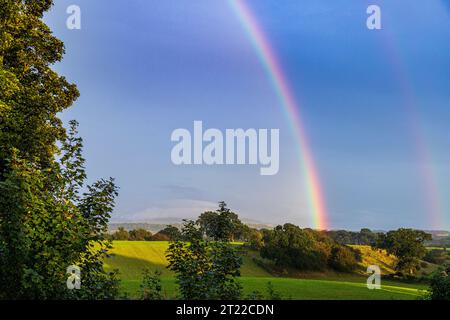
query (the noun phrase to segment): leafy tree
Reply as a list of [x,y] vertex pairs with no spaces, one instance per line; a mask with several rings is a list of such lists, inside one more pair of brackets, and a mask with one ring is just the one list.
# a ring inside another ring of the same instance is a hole
[[264,245],[263,238],[263,233],[258,230],[251,228],[249,228],[249,230],[247,238],[248,240],[247,245],[252,249],[256,250],[260,250],[263,246]]
[[180,239],[181,237],[181,233],[179,229],[173,226],[169,225],[167,227],[157,233],[167,236],[168,240],[174,241]]
[[308,229],[302,229],[292,224],[286,224],[283,226],[278,226],[273,230],[268,230],[264,231],[264,245],[261,250],[261,257],[273,260],[278,267],[292,267],[301,270],[323,270],[329,267],[334,268],[339,271],[348,271],[353,270],[356,266],[358,259],[357,253],[347,247],[341,246],[335,242],[325,233]]
[[129,232],[130,238],[130,240],[135,241],[148,241],[152,240],[152,233],[144,229],[140,228],[138,229],[132,230]]
[[204,213],[200,215],[196,223],[200,226],[200,229],[203,234],[212,239],[218,241],[234,241],[234,239],[241,237],[243,234],[244,226],[240,220],[237,214],[233,212],[227,207],[226,203],[222,201],[223,202],[219,202],[219,209],[214,212],[209,211]]
[[157,271],[152,272],[148,269],[145,269],[143,273],[143,280],[140,286],[140,296],[141,300],[163,300],[162,288],[161,281],[160,276],[161,278],[161,272],[157,270]]
[[310,231],[302,229],[292,224],[286,224],[283,226],[278,226],[273,230],[267,232],[264,239],[264,246],[261,250],[261,256],[274,261],[277,266],[284,267],[293,267],[302,270],[321,270],[326,268],[329,252],[325,252],[319,248],[318,244],[313,235]]
[[343,230],[332,230],[326,232],[333,240],[340,244],[344,244],[346,245],[350,244],[357,245],[373,245],[377,242],[378,234],[366,228],[362,228],[359,232],[355,232]]
[[[107,274],[103,269],[102,260],[107,254],[110,244],[106,239],[106,227],[117,193],[117,189],[112,179],[99,181],[90,186],[85,186],[84,160],[82,156],[82,141],[77,135],[77,122],[71,122],[68,134],[57,115],[72,105],[79,94],[76,87],[51,69],[51,65],[61,60],[64,52],[64,44],[54,36],[42,20],[42,15],[53,5],[51,0],[36,1],[0,0],[0,271],[0,299],[61,299],[68,298],[90,299],[113,298],[117,293],[117,280],[115,274]],[[69,291],[66,286],[66,268],[72,264],[81,267],[82,289]],[[82,194],[80,190],[85,187],[87,191]]]
[[206,211],[199,216],[196,222],[196,224],[200,226],[200,231],[206,236],[212,239],[216,239],[218,237],[219,233],[218,218],[219,220],[218,213],[216,212],[210,211]]
[[169,262],[168,268],[175,272],[182,300],[183,299],[193,300],[212,299],[238,299],[241,294],[241,285],[236,281],[236,277],[240,276],[240,267],[242,263],[242,259],[234,248],[229,244],[225,242],[213,242],[203,239],[201,232],[193,221],[186,221],[181,232],[183,238],[187,241],[176,241],[171,243],[167,251],[167,258]]
[[362,260],[360,254],[361,253],[350,247],[340,245],[336,245],[332,247],[331,256],[329,261],[329,265],[334,269],[341,272],[350,272],[356,269],[358,262]]
[[378,233],[375,233],[371,231],[371,230],[367,228],[362,228],[364,229],[361,229],[358,235],[359,241],[358,241],[360,245],[374,245],[376,242],[378,237]]
[[129,240],[130,238],[130,234],[127,230],[122,227],[119,227],[117,231],[115,231],[112,235],[112,239],[115,240]]
[[395,255],[398,259],[396,266],[396,270],[401,273],[406,273],[413,274],[417,269],[419,265],[420,259],[424,257],[426,253],[426,249],[424,245],[424,241],[431,240],[431,235],[420,230],[406,229],[402,228],[395,231],[390,231],[386,234],[381,234],[378,239],[376,247],[380,249],[385,249],[390,254]]

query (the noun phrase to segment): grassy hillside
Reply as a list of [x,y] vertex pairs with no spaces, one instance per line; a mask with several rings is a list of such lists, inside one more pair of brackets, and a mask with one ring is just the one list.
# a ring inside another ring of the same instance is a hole
[[[168,242],[164,241],[114,241],[114,247],[112,251],[112,256],[106,262],[106,267],[110,269],[120,269],[122,279],[140,279],[143,269],[147,267],[153,270],[160,270],[163,277],[173,277],[173,273],[165,267],[168,265],[164,254],[168,247]],[[256,265],[249,255],[243,255],[243,265],[241,268],[241,273],[243,277],[270,277],[271,275],[263,269]]]
[[[286,299],[416,299],[420,293],[418,289],[424,289],[424,286],[406,284],[387,281],[382,281],[382,290],[369,290],[366,286],[366,277],[356,274],[352,275],[333,273],[310,273],[300,275],[301,279],[297,278],[275,277],[254,263],[250,256],[256,253],[251,253],[243,256],[244,263],[241,269],[242,276],[240,280],[244,288],[244,293],[248,294],[253,291],[266,292],[267,282],[271,282],[276,290]],[[142,277],[142,269],[147,268],[162,271],[162,282],[166,298],[176,298],[176,286],[174,274],[166,269],[167,261],[165,257],[165,252],[168,246],[168,242],[152,242],[114,241],[114,247],[112,251],[112,257],[106,260],[106,269],[119,269],[122,282],[122,291],[132,297],[136,297]],[[363,253],[364,258],[361,267],[364,268],[371,264],[379,264],[385,273],[391,271],[393,258],[372,250],[368,247],[358,247]]]
[[364,273],[368,266],[373,265],[377,265],[380,267],[382,275],[394,273],[394,267],[397,261],[395,257],[387,254],[384,250],[374,250],[369,246],[357,245],[351,246],[357,249],[361,252],[362,256],[362,261],[360,262],[361,270]]
[[[360,265],[361,268],[359,272],[363,275],[368,265],[377,265],[381,268],[382,275],[385,275],[395,273],[394,267],[397,262],[397,258],[395,256],[389,255],[383,250],[375,250],[368,246],[351,246],[361,251],[363,259]],[[438,269],[438,265],[422,261],[421,264],[421,268],[416,275],[425,276],[430,274]]]

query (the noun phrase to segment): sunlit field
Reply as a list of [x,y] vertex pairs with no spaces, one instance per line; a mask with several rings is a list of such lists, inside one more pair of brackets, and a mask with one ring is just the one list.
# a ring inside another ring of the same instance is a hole
[[[317,274],[302,275],[302,278],[275,277],[253,262],[251,253],[243,256],[243,262],[240,281],[243,286],[245,296],[257,291],[265,295],[269,281],[283,299],[334,299],[339,300],[343,299],[398,300],[411,300],[418,299],[425,289],[424,285],[411,284],[389,281],[382,281],[382,290],[369,290],[366,286],[366,277],[355,274]],[[120,274],[122,294],[130,298],[138,297],[139,286],[142,278],[142,269],[147,268],[154,270],[162,271],[163,294],[170,299],[177,298],[177,289],[176,280],[173,273],[166,268],[167,263],[165,252],[168,246],[168,242],[160,241],[114,241],[114,246],[111,257],[105,262],[107,270],[119,269]],[[367,249],[362,251],[364,255],[363,261],[373,262],[375,258],[369,254]],[[386,269],[390,269],[386,264]]]

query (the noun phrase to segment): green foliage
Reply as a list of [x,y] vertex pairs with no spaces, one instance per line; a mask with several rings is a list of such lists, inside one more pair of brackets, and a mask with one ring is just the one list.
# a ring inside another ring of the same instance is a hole
[[131,230],[129,233],[129,240],[136,241],[148,241],[152,239],[152,233],[144,229],[134,229],[136,230]]
[[424,260],[430,263],[442,265],[443,264],[450,260],[450,256],[449,251],[441,249],[431,249],[433,250],[428,250],[423,258],[423,260]]
[[267,293],[267,298],[270,300],[282,300],[282,297],[280,293],[276,291],[272,283],[272,282],[269,281],[267,284],[267,289],[266,287]]
[[355,270],[357,266],[359,261],[361,261],[361,256],[359,251],[350,247],[340,245],[336,245],[332,247],[331,256],[329,260],[329,264],[334,270],[342,272],[350,272]]
[[241,285],[236,281],[236,277],[240,276],[240,267],[242,263],[242,259],[235,249],[229,244],[225,242],[211,242],[203,239],[202,232],[198,229],[193,221],[186,221],[181,232],[182,236],[185,241],[179,241],[171,242],[167,251],[167,258],[169,262],[168,268],[176,273],[180,294],[182,299],[194,300],[211,299],[238,299],[241,294]]
[[427,298],[431,300],[450,300],[450,278],[449,274],[450,272],[450,268],[447,267],[447,270],[439,270],[433,274],[430,280],[430,284],[429,293]]
[[[384,279],[382,283],[385,290],[368,290],[365,284],[367,276],[360,276],[356,274],[345,274],[325,273],[321,274],[313,273],[301,278],[275,276],[266,272],[253,261],[253,256],[258,253],[252,251],[243,256],[243,263],[240,270],[241,276],[237,279],[243,286],[243,298],[248,299],[250,294],[262,295],[266,298],[267,292],[267,282],[271,281],[278,292],[286,299],[382,299],[386,300],[397,299],[415,299],[420,293],[415,289],[426,289],[427,285],[414,282],[401,282]],[[166,252],[170,242],[148,242],[114,241],[111,257],[106,260],[107,270],[120,269],[121,287],[124,292],[128,292],[130,298],[139,298],[139,286],[142,280],[142,269],[147,267],[151,270],[158,270],[162,271],[161,281],[165,298],[174,299],[179,297],[179,289],[175,278],[176,274],[168,270],[162,269],[167,265]],[[367,257],[363,256],[364,264],[391,263],[384,260],[377,259],[366,261]],[[368,254],[366,248],[359,248],[364,255]],[[382,254],[374,250],[369,249],[371,253]],[[242,248],[241,244],[232,244],[233,246]],[[385,273],[384,267],[381,272]],[[395,260],[391,255],[390,259]]]
[[43,14],[51,5],[53,1],[24,1],[2,0],[0,7],[0,20],[1,26],[0,47],[0,84],[3,90],[0,91],[0,153],[0,173],[6,169],[4,159],[11,159],[13,149],[17,150],[17,156],[35,164],[36,168],[43,169],[49,168],[57,150],[56,141],[64,139],[65,131],[59,118],[58,113],[71,106],[79,94],[76,87],[51,69],[51,65],[61,60],[64,53],[64,46],[62,42],[53,36],[50,30],[41,19]]
[[140,300],[163,300],[162,288],[161,281],[161,272],[157,270],[152,273],[149,269],[145,269],[143,273],[143,279],[139,289],[140,295]]
[[424,241],[431,240],[431,235],[423,231],[410,229],[404,229],[402,228],[395,231],[390,231],[386,234],[380,234],[377,242],[376,247],[380,249],[385,249],[390,254],[395,255],[398,259],[396,266],[396,272],[412,274],[418,269],[419,265],[420,259],[424,257],[426,253],[426,249],[424,245]]
[[[80,196],[79,191],[85,177],[83,166],[84,160],[81,155],[82,142],[75,137],[77,122],[71,122],[71,129],[68,137],[62,144],[63,155],[60,159],[60,166],[54,163],[55,174],[34,169],[31,163],[24,160],[19,160],[15,157],[8,164],[8,173],[0,184],[1,195],[0,200],[0,239],[2,255],[0,260],[1,268],[6,271],[0,275],[0,298],[15,299],[107,299],[114,298],[118,291],[118,282],[115,272],[107,273],[103,270],[103,260],[111,246],[106,239],[107,222],[114,205],[117,189],[112,179],[99,181],[87,187],[87,191]],[[71,265],[77,265],[82,271],[82,289],[69,291],[66,286],[66,268]]]
[[158,236],[159,234],[162,241],[163,239],[161,238],[167,238],[163,240],[166,240],[175,241],[181,238],[181,233],[179,229],[173,226],[170,225],[165,228],[157,233]]
[[233,241],[237,239],[243,238],[246,228],[239,219],[238,215],[230,210],[227,206],[225,202],[219,202],[219,209],[214,212],[210,211],[204,213],[200,215],[196,222],[200,227],[202,233],[213,240],[218,241]]
[[[94,299],[113,298],[117,293],[117,280],[115,272],[105,273],[102,261],[111,245],[106,239],[107,221],[114,205],[117,189],[112,179],[99,181],[86,188],[86,193],[80,194],[86,179],[82,154],[82,140],[77,135],[77,123],[73,120],[67,133],[58,117],[59,113],[71,106],[79,94],[76,87],[51,69],[51,65],[61,60],[64,52],[64,44],[55,37],[42,20],[43,13],[52,6],[52,1],[28,1],[0,0],[0,7],[0,271],[0,299]],[[82,289],[69,291],[66,286],[66,268],[71,265],[81,267]]]
[[364,228],[359,232],[355,232],[343,230],[335,230],[327,231],[327,234],[335,241],[340,244],[345,245],[375,245],[379,234],[371,231],[370,229]]
[[259,250],[263,247],[264,243],[263,238],[263,233],[258,230],[251,228],[249,228],[248,232],[248,236],[247,245],[248,247],[255,250]]
[[151,232],[141,228],[128,231],[122,227],[118,227],[120,228],[108,237],[112,240],[118,240],[141,241],[169,241],[179,239],[181,235],[180,231],[175,227],[169,226],[164,229],[160,231],[153,235]]
[[117,231],[116,231],[111,235],[111,239],[114,240],[130,240],[130,233],[122,227],[119,227]]
[[328,267],[334,268],[340,271],[348,271],[352,270],[356,267],[358,259],[357,253],[349,248],[340,245],[336,243],[323,232],[316,231],[309,229],[302,229],[297,226],[290,224],[286,224],[283,226],[278,226],[273,230],[266,230],[264,233],[264,245],[261,251],[261,256],[274,261],[277,266],[284,267],[292,267],[301,270],[324,270]]

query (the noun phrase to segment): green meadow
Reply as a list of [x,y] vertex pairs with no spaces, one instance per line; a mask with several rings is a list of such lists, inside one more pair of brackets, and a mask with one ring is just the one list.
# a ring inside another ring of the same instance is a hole
[[[300,274],[293,277],[284,277],[274,276],[253,262],[251,256],[256,253],[249,252],[243,255],[243,263],[240,280],[246,295],[257,290],[265,295],[268,282],[271,282],[275,290],[285,299],[349,299],[354,300],[359,299],[380,300],[417,300],[426,288],[424,285],[402,283],[382,280],[382,288],[378,290],[369,290],[366,286],[366,277],[361,274],[318,273],[312,274]],[[167,264],[165,253],[169,242],[145,241],[114,241],[112,255],[105,263],[107,270],[119,269],[122,293],[131,298],[136,298],[142,278],[142,270],[146,268],[153,270],[158,270],[162,272],[161,280],[166,298],[173,299],[177,297],[177,289],[176,280],[173,273],[166,268]],[[389,260],[381,261],[383,257],[374,256],[368,249],[363,247],[364,261],[371,263],[377,262],[386,267],[381,270],[389,270]]]

